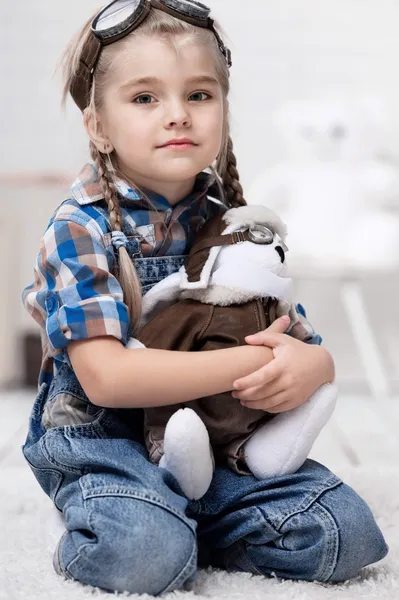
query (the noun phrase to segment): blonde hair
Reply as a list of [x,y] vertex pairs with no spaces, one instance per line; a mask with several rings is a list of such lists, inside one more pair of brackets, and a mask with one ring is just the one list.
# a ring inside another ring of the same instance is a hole
[[[229,91],[229,74],[226,61],[219,48],[214,34],[208,29],[193,26],[162,11],[151,9],[147,18],[139,27],[126,37],[103,48],[94,73],[89,105],[84,112],[86,118],[88,114],[95,114],[103,105],[104,90],[107,84],[109,73],[116,58],[129,44],[133,36],[159,37],[173,44],[175,36],[184,36],[212,50],[218,79],[222,89],[226,104]],[[211,167],[225,203],[229,208],[241,206],[246,204],[239,178],[236,159],[230,134],[229,116],[227,109],[224,119],[221,149],[216,161],[215,168]],[[90,154],[98,170],[100,183],[108,209],[112,230],[122,231],[122,214],[114,180],[115,176],[125,177],[118,170],[116,152],[111,153],[115,169],[110,168],[110,156],[99,151],[94,143],[90,140]],[[139,277],[125,247],[121,246],[119,250],[119,267],[116,275],[121,286],[133,325],[139,323],[141,312],[141,286]],[[82,51],[91,33],[90,27],[94,14],[67,46],[61,60],[64,79],[63,104],[65,104],[71,85],[77,72]]]

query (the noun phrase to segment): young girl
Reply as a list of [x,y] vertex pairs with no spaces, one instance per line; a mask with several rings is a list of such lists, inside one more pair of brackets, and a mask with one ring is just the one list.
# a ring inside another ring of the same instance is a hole
[[228,104],[230,53],[223,43],[205,6],[192,0],[115,0],[87,24],[68,48],[65,59],[65,95],[69,92],[83,113],[93,162],[84,167],[72,188],[70,197],[56,210],[42,240],[33,283],[23,291],[25,307],[42,327],[43,366],[23,452],[40,484],[62,514],[67,528],[54,553],[54,567],[61,576],[112,591],[158,595],[182,587],[194,578],[198,564],[286,578],[336,582],[355,576],[362,567],[386,556],[386,544],[366,503],[325,467],[309,459],[297,473],[260,482],[251,476],[241,476],[222,466],[217,467],[211,487],[202,500],[189,502],[170,473],[150,463],[143,443],[142,408],[183,402],[232,389],[232,401],[277,414],[300,404],[323,383],[334,380],[333,359],[318,344],[318,336],[308,345],[283,334],[287,324],[282,318],[266,331],[248,340],[247,346],[201,353],[182,353],[148,349],[126,350],[126,342],[139,323],[141,294],[181,266],[200,226],[224,206],[210,198],[216,196],[228,207],[245,204],[229,133]]

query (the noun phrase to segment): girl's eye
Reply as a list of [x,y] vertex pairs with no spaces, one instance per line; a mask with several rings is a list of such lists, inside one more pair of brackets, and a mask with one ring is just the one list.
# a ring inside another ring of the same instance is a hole
[[195,102],[199,101],[203,101],[209,99],[210,97],[210,95],[204,92],[194,92],[189,98],[189,100],[191,100]]
[[143,95],[139,96],[133,100],[134,103],[141,104],[151,104],[154,99],[155,102],[155,100],[151,95],[147,94],[141,94]]

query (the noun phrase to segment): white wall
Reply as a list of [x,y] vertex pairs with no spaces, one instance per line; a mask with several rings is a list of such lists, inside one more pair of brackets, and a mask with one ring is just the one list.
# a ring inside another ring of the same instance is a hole
[[[393,108],[399,99],[399,86],[397,73],[399,4],[396,0],[241,0],[208,0],[228,35],[233,52],[232,91],[233,129],[237,153],[244,183],[249,183],[262,166],[284,156],[277,134],[270,128],[270,114],[280,103],[296,97],[306,97],[338,89],[359,92],[363,91],[381,94]],[[2,1],[2,23],[0,76],[2,91],[0,95],[1,133],[2,142],[0,171],[27,169],[76,171],[85,155],[86,140],[81,128],[79,112],[71,102],[66,115],[62,115],[59,106],[61,84],[59,78],[52,79],[57,58],[72,34],[99,4],[96,0],[70,0],[66,3],[59,0],[22,0],[22,4]]]
[[[284,157],[284,149],[270,122],[271,112],[284,101],[338,91],[379,94],[392,109],[392,143],[399,151],[398,120],[395,108],[399,103],[399,86],[397,73],[399,4],[396,0],[254,0],[208,0],[227,33],[233,54],[232,91],[233,136],[244,188],[263,167]],[[71,101],[65,115],[60,110],[61,87],[60,78],[53,75],[57,59],[72,34],[98,6],[97,0],[43,0],[12,2],[1,0],[2,18],[2,34],[0,38],[0,127],[1,143],[0,180],[6,174],[22,171],[61,172],[71,179],[86,157],[87,139],[80,124],[81,114]],[[0,226],[15,227],[15,235],[9,236],[6,252],[11,256],[16,282],[11,303],[19,306],[12,320],[17,331],[35,328],[35,324],[22,307],[20,300],[20,290],[32,280],[32,268],[38,249],[39,239],[55,207],[63,199],[63,189],[19,188],[1,185],[0,194]],[[18,349],[10,347],[8,357],[10,374],[18,367]],[[346,374],[351,379],[360,365],[356,362]],[[25,220],[18,220],[24,214]]]

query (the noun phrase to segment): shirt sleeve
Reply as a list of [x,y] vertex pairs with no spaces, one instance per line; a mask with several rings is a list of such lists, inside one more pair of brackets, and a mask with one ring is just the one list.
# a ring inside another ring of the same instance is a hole
[[28,311],[41,327],[49,343],[50,356],[57,356],[57,359],[69,363],[67,348],[68,344],[73,341],[103,336],[112,336],[120,340],[126,345],[129,331],[129,317],[127,307],[124,303],[122,290],[116,277],[110,272],[106,249],[101,231],[69,220],[55,220],[47,230],[41,242],[40,249],[35,268],[35,281],[22,292],[23,303]]
[[322,337],[316,333],[307,318],[305,310],[301,304],[297,304],[295,307],[296,311],[290,311],[291,323],[289,328],[286,333],[309,344],[321,345],[322,341]]

